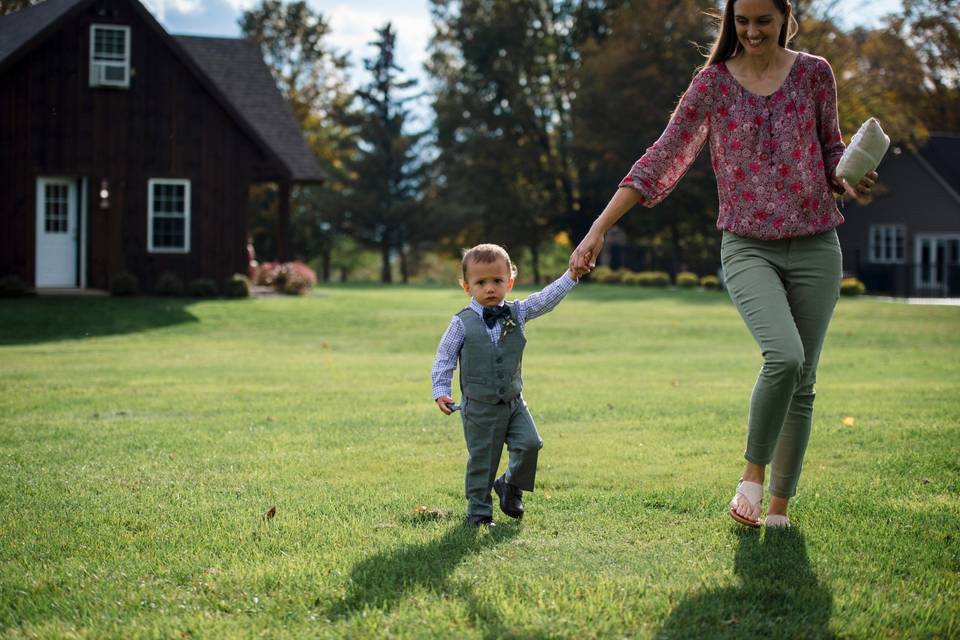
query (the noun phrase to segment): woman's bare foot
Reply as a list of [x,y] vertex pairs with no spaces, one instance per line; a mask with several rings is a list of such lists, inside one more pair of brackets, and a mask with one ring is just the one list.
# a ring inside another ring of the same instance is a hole
[[765,526],[772,527],[789,528],[791,525],[789,518],[787,516],[787,510],[789,499],[776,496],[771,496],[770,503],[765,521]]

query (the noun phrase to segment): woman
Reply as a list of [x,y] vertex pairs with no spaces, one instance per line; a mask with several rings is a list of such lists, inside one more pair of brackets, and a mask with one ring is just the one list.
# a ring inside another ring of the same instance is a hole
[[835,169],[844,150],[838,123],[835,79],[827,60],[786,48],[797,29],[790,0],[727,0],[721,19],[720,32],[706,64],[693,79],[660,139],[635,163],[618,190],[569,259],[571,268],[593,268],[602,248],[604,235],[636,202],[652,208],[670,193],[709,139],[720,200],[717,228],[722,229],[721,259],[730,296],[762,351],[764,362],[751,398],[744,471],[728,513],[741,524],[759,528],[765,468],[770,463],[770,500],[765,526],[788,527],[787,504],[795,492],[811,427],[816,368],[823,340],[839,293],[841,254],[835,227],[844,222],[831,192],[868,195],[878,175],[872,171],[855,188],[836,178]]

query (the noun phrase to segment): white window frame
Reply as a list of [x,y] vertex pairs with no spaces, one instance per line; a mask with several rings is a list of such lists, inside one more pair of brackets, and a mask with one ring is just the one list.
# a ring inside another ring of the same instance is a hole
[[[191,181],[186,179],[148,179],[148,192],[147,196],[148,208],[147,230],[148,242],[148,252],[153,253],[166,253],[185,254],[190,252],[191,230]],[[154,189],[156,185],[184,186],[184,244],[183,248],[171,247],[154,247],[154,218],[159,217],[180,217],[178,216],[157,216],[154,211]]]
[[[906,260],[906,225],[900,224],[874,224],[869,226],[868,233],[868,261],[873,264],[904,264]],[[876,240],[879,233],[883,238],[882,243],[878,245]],[[901,255],[896,255],[899,247]]]
[[[130,44],[130,27],[110,24],[90,24],[89,64],[89,87],[112,87],[127,88],[130,84],[130,61],[131,57]],[[97,30],[110,31],[121,31],[124,35],[124,56],[122,60],[99,60],[95,58],[96,34]],[[122,81],[114,80],[108,80],[104,71],[108,67],[124,69],[124,77]]]
[[[938,259],[936,250],[939,243],[960,242],[960,234],[918,234],[915,239],[915,260],[916,268],[915,285],[918,290],[931,291],[945,290],[947,283],[940,280],[940,272],[941,266]],[[924,244],[928,244],[931,251],[930,258],[925,270],[922,261],[922,256]],[[949,255],[946,260],[949,264]]]

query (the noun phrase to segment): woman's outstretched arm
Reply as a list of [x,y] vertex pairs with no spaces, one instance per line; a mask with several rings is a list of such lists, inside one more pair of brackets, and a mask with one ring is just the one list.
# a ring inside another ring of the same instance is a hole
[[571,256],[569,266],[575,270],[593,269],[603,246],[604,235],[631,207],[639,202],[648,207],[653,207],[667,197],[692,164],[708,139],[710,128],[710,100],[716,69],[709,68],[700,71],[693,79],[680,101],[662,135],[639,159],[620,183],[620,187]]
[[633,188],[620,187],[606,206],[601,214],[593,223],[589,231],[571,255],[569,263],[570,268],[576,270],[588,270],[594,268],[598,257],[603,247],[605,234],[626,212],[642,199],[641,194]]

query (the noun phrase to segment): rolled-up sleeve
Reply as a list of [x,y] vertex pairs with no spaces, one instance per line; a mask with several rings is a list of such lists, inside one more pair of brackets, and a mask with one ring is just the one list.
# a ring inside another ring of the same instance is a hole
[[710,133],[710,115],[709,102],[712,89],[713,77],[708,68],[697,74],[682,97],[666,128],[660,137],[632,167],[619,186],[632,188],[640,192],[642,205],[652,207],[666,198],[689,169],[701,151]]
[[832,68],[826,60],[820,59],[818,63],[816,72],[813,80],[815,84],[813,88],[815,100],[817,107],[817,131],[823,156],[824,170],[826,179],[836,193],[844,193],[844,188],[834,178],[834,172],[844,152],[845,148],[842,138],[839,123],[837,88],[834,74]]

